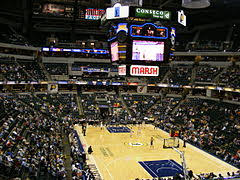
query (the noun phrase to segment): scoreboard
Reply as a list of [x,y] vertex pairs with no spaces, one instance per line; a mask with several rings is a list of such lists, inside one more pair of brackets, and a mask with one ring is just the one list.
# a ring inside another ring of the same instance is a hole
[[169,62],[169,58],[171,53],[171,50],[174,46],[176,34],[174,27],[159,26],[153,23],[136,24],[126,23],[118,23],[111,26],[109,30],[109,34],[108,39],[110,47],[111,61],[119,65],[119,75],[124,76],[154,77],[158,77],[160,73],[160,66],[165,63]]
[[120,23],[112,26],[109,30],[109,35],[108,40],[110,44],[111,59],[113,63],[136,64],[146,64],[144,63],[153,64],[163,63],[168,61],[171,46],[171,42],[175,42],[176,41],[171,41],[172,37],[175,38],[175,31],[169,27],[158,26],[152,23],[138,24]]
[[147,24],[139,25],[131,25],[130,28],[130,35],[133,37],[147,38],[158,39],[167,39],[168,37],[168,29],[165,27],[159,27],[151,23],[145,23]]

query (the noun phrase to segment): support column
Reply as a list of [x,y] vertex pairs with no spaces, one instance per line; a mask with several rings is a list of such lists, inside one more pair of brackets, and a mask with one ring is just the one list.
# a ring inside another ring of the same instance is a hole
[[24,17],[23,22],[22,32],[26,37],[30,37],[31,28],[32,26],[31,22],[32,18],[32,4],[31,0],[24,0],[22,1],[23,13],[23,19]]

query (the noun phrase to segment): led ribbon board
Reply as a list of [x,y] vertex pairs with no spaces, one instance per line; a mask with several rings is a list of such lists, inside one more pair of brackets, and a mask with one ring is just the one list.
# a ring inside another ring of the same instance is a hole
[[71,49],[57,48],[53,47],[53,48],[44,47],[43,46],[42,51],[47,52],[72,52],[78,53],[91,54],[109,54],[109,51],[104,49]]
[[135,11],[135,17],[150,19],[159,19],[170,20],[171,18],[171,12],[169,11],[156,10],[152,9],[138,8],[136,8]]
[[159,27],[154,24],[150,23],[146,23],[142,25],[131,25],[130,28],[130,35],[133,37],[144,38],[161,39],[167,39],[168,37],[168,28],[164,27]]

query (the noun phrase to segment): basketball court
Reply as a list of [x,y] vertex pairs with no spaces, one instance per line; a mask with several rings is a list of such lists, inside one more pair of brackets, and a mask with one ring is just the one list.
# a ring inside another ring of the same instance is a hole
[[[161,170],[171,167],[177,171],[181,170],[182,160],[179,153],[171,148],[163,149],[163,142],[164,138],[169,138],[169,135],[165,132],[159,129],[154,129],[153,125],[145,125],[144,127],[138,126],[129,126],[123,128],[123,133],[119,132],[119,127],[114,133],[114,128],[109,129],[105,128],[101,130],[101,127],[88,126],[87,129],[86,136],[82,135],[81,127],[77,125],[75,127],[78,133],[84,148],[87,151],[88,146],[92,146],[93,150],[93,154],[89,155],[89,159],[88,163],[92,164],[95,163],[100,173],[104,180],[133,180],[137,178],[151,179],[155,177],[161,177],[162,173],[167,173]],[[184,151],[187,169],[192,171],[196,174],[213,172],[218,175],[220,172],[223,176],[228,172],[238,171],[238,169],[222,161],[195,147],[188,144],[186,148],[182,148],[183,144],[180,140],[179,151]],[[151,137],[154,137],[153,147],[150,146],[150,141]],[[128,127],[132,132],[131,134],[128,130]]]

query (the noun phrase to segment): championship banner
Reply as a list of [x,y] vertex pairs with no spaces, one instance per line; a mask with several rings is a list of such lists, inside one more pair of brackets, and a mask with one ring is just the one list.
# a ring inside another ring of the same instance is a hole
[[129,17],[129,6],[120,6],[122,5],[118,3],[116,4],[111,8],[107,8],[106,13],[106,19],[114,19],[125,18]]
[[186,26],[186,17],[183,10],[179,11],[178,12],[178,23],[183,24],[181,25]]

